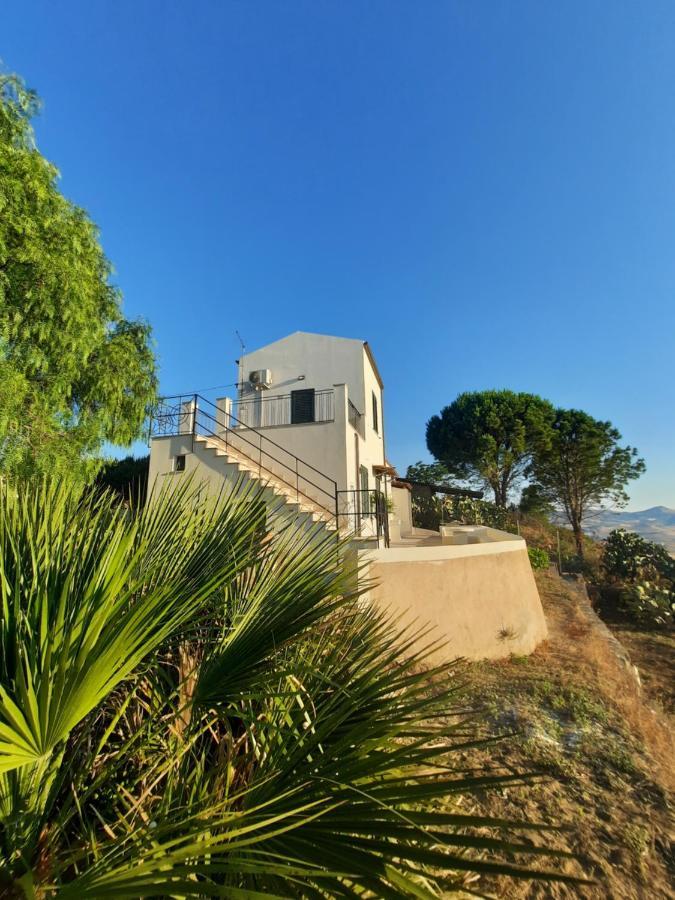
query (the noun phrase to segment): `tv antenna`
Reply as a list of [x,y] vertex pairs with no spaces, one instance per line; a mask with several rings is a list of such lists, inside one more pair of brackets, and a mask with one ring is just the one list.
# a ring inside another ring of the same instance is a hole
[[238,382],[237,386],[240,399],[243,388],[243,356],[245,355],[246,345],[238,330],[235,329],[235,333],[240,344],[241,350],[239,359],[237,360],[238,368]]

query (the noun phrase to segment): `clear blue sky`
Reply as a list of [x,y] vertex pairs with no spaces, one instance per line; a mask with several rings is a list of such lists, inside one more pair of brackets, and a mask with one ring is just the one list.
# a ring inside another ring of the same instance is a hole
[[559,405],[576,406],[613,421],[646,458],[648,473],[631,488],[631,508],[675,503],[675,2],[424,2],[224,2],[25,2],[2,7],[0,53],[6,69],[20,73],[45,99],[37,130],[40,147],[61,169],[63,190],[97,220],[130,316],[145,316],[154,327],[165,393],[234,382],[238,328],[250,349],[298,329],[369,339],[385,379],[389,457],[401,468],[425,456],[424,422],[462,390],[501,387],[538,392]]

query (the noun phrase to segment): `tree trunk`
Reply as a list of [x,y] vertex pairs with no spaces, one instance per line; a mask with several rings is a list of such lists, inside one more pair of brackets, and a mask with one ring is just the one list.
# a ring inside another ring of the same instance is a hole
[[579,522],[572,523],[575,542],[577,554],[582,560],[584,557],[583,532]]
[[507,488],[498,480],[490,484],[490,486],[494,493],[494,502],[497,507],[507,508]]

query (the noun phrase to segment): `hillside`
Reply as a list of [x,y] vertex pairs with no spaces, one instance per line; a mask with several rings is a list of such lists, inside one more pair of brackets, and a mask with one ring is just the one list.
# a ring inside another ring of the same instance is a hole
[[638,533],[644,538],[664,545],[671,554],[675,554],[675,509],[662,506],[657,506],[641,511],[632,512],[608,510],[599,510],[590,517],[586,524],[585,531],[596,538],[604,538],[611,530],[621,528]]
[[[470,886],[480,894],[512,900],[607,900],[654,900],[670,898],[675,869],[670,829],[673,797],[672,684],[664,705],[654,702],[650,692],[640,688],[625,651],[592,611],[582,582],[561,578],[552,571],[536,574],[549,628],[549,639],[531,656],[468,664],[465,674],[470,699],[487,713],[489,735],[512,735],[480,751],[467,751],[475,765],[499,766],[506,772],[529,771],[540,775],[529,787],[511,787],[466,799],[467,807],[486,814],[558,824],[570,829],[553,836],[533,836],[533,843],[572,850],[581,860],[562,864],[567,873],[590,878],[593,884],[570,886],[485,878]],[[661,636],[672,659],[675,637]],[[643,684],[647,672],[639,667]]]

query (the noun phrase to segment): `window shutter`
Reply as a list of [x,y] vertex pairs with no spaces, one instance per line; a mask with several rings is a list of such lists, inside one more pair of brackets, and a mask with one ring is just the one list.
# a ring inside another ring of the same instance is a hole
[[372,401],[373,423],[373,427],[375,431],[379,433],[378,410],[378,404],[376,394],[372,391]]
[[291,391],[291,424],[297,424],[311,422],[315,422],[315,393],[314,389],[304,389],[300,390]]

